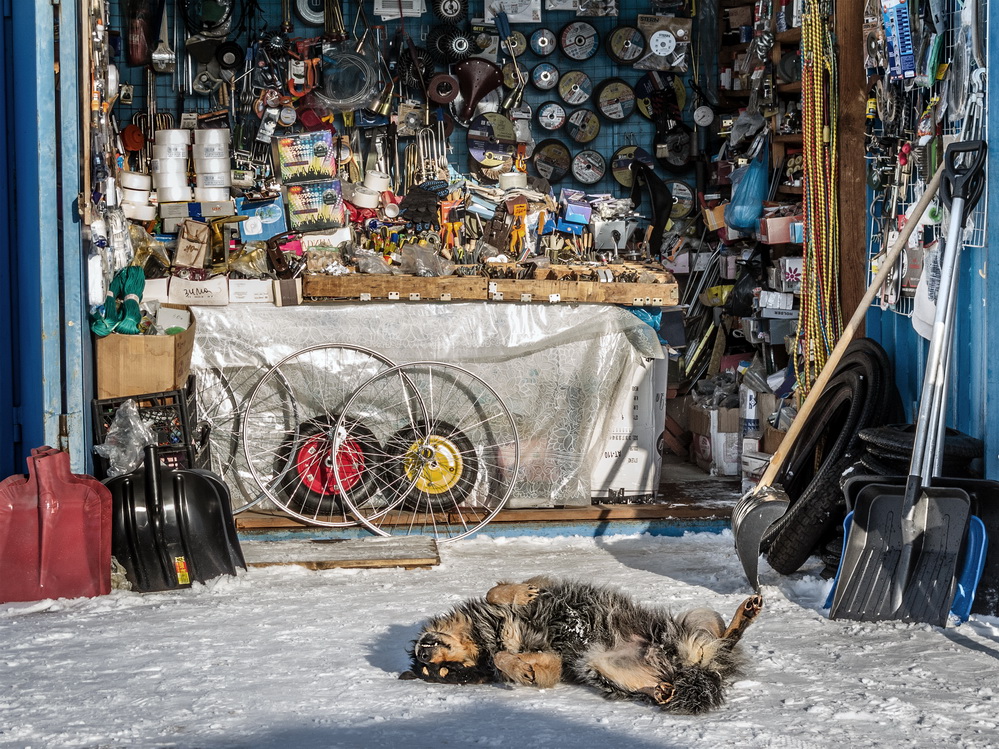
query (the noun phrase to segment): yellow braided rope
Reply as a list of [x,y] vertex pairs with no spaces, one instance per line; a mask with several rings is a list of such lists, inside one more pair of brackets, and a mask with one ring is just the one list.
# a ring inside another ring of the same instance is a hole
[[800,297],[801,301],[794,360],[802,395],[806,395],[835,345],[842,327],[839,299],[839,249],[836,118],[838,114],[838,102],[836,93],[837,73],[828,18],[816,0],[807,1],[803,17],[801,49],[802,61],[803,183],[804,229],[803,266]]

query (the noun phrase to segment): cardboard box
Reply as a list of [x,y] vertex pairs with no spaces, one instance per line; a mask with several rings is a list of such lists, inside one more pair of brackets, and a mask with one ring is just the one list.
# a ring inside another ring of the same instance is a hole
[[763,437],[761,443],[761,451],[768,454],[773,455],[778,449],[782,442],[786,432],[778,430],[768,424],[764,424],[763,429]]
[[803,222],[803,216],[797,216],[769,217],[764,217],[759,220],[759,237],[760,241],[766,244],[783,244],[792,242],[792,224]]
[[775,288],[780,291],[791,292],[800,292],[801,281],[803,270],[803,258],[799,257],[783,257],[778,260],[776,268],[777,274]]
[[96,340],[97,391],[96,398],[101,399],[123,397],[183,389],[189,376],[196,332],[196,321],[192,318],[190,326],[184,331],[175,335],[130,335],[112,334]]
[[142,299],[143,302],[156,301],[163,303],[169,302],[169,286],[170,276],[158,279],[147,279],[143,290]]
[[724,9],[729,29],[737,29],[742,26],[748,25],[752,25],[754,21],[753,14],[753,7],[750,5],[728,8]]
[[771,455],[763,452],[750,450],[744,450],[741,457],[742,477],[742,491],[748,491],[754,487],[762,477],[770,463]]
[[668,360],[658,359],[635,367],[631,374],[631,382],[627,396],[609,416],[609,431],[598,436],[603,443],[590,475],[592,497],[621,496],[654,496],[658,490],[661,468],[659,438],[665,427]]
[[692,454],[698,466],[712,475],[723,476],[738,476],[741,468],[740,461],[741,436],[739,432],[739,408],[719,409],[707,409],[698,405],[691,405],[688,416],[688,424],[694,435],[692,446]]
[[296,279],[272,280],[273,302],[276,306],[294,306],[301,305],[303,301],[303,282],[301,278],[294,278]]
[[712,208],[705,208],[703,211],[703,219],[706,226],[709,231],[716,231],[724,227],[724,208],[727,203],[725,203]]
[[236,211],[232,199],[223,201],[208,201],[196,202],[188,204],[190,217],[199,220],[206,221],[213,218],[218,218],[236,215]]
[[273,291],[273,281],[269,279],[229,279],[229,300],[231,304],[240,303],[260,303],[273,304],[274,300]]
[[559,201],[561,213],[561,217],[565,222],[585,225],[589,223],[592,211],[590,204],[586,200],[584,192],[562,188]]
[[185,305],[216,306],[225,306],[229,303],[228,278],[220,275],[203,281],[196,281],[184,279],[177,277],[172,278],[169,287],[169,299],[172,304]]

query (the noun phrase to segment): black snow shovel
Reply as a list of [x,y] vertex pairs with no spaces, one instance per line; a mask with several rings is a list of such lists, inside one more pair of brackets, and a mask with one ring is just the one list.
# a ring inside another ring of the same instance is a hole
[[803,405],[773,457],[765,473],[755,487],[740,499],[733,511],[732,526],[736,549],[749,583],[759,592],[758,566],[763,536],[772,523],[781,517],[790,505],[790,500],[786,492],[775,482],[791,456],[797,440],[807,434],[808,420],[820,400],[820,396],[832,379],[866,316],[871,304],[894,267],[923,214],[935,198],[941,183],[944,169],[942,164],[929,183],[895,242],[882,260],[879,271],[872,280],[819,375]]
[[867,621],[896,620],[946,625],[956,586],[958,563],[962,557],[970,515],[971,500],[968,492],[955,485],[936,486],[932,477],[939,473],[943,452],[945,394],[952,348],[956,306],[957,270],[965,219],[980,198],[984,185],[985,141],[969,141],[948,146],[945,156],[945,168],[941,191],[944,202],[950,204],[950,223],[942,259],[939,289],[909,472],[903,487],[888,481],[866,485],[856,495],[852,524],[843,553],[829,618]]
[[237,568],[246,568],[234,525],[227,486],[216,474],[200,469],[171,468],[160,464],[156,446],[145,448],[144,464],[131,473],[111,478],[104,482],[113,495],[112,554],[125,569],[128,580],[137,592],[151,592],[190,587],[193,582],[205,582],[222,575],[235,575]]

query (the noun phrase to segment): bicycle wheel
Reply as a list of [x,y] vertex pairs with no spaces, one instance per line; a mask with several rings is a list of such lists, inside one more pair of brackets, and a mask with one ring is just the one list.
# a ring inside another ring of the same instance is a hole
[[[357,525],[342,501],[344,494],[362,492],[365,497],[371,486],[367,471],[380,461],[381,446],[362,420],[341,422],[342,407],[360,385],[381,371],[393,367],[391,360],[369,349],[345,344],[318,344],[292,353],[277,363],[261,377],[248,398],[243,421],[243,450],[250,473],[259,488],[269,500],[288,514],[310,524],[336,527]],[[295,410],[289,412],[278,395],[284,389]]]
[[[211,470],[223,478],[230,490],[232,513],[237,514],[257,505],[266,498],[254,481],[243,457],[242,444],[242,424],[247,398],[268,365],[265,356],[259,351],[242,345],[231,339],[213,336],[198,342],[204,365],[196,371],[196,398],[198,413],[198,423],[208,425]],[[289,413],[295,409],[289,402],[283,409]]]
[[439,541],[453,541],[473,534],[496,516],[512,492],[519,465],[519,441],[513,417],[495,390],[471,372],[453,365],[436,362],[414,362],[380,372],[359,387],[345,405],[337,426],[338,431],[353,422],[363,422],[385,446],[380,461],[362,469],[371,473],[375,491],[361,502],[356,492],[348,496],[344,476],[337,475],[342,497],[356,519],[378,535],[432,535]]

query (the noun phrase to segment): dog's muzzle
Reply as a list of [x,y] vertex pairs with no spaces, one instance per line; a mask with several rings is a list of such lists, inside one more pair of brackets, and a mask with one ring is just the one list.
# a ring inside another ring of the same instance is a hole
[[430,637],[431,638],[424,638],[417,642],[414,648],[414,654],[417,660],[422,663],[430,663],[435,653],[443,644],[439,639]]

